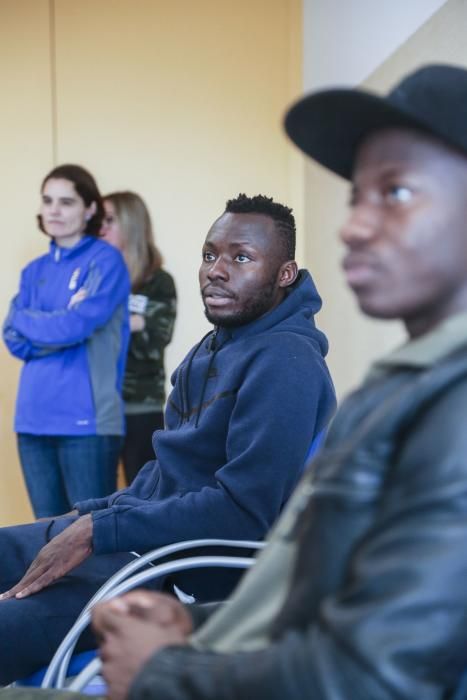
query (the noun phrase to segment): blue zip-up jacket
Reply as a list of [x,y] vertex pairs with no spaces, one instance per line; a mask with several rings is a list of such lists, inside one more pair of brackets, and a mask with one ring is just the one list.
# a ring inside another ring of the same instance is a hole
[[93,550],[95,554],[135,550],[140,552],[175,541],[201,537],[262,539],[276,519],[301,475],[310,441],[323,429],[335,408],[335,393],[324,358],[328,347],[325,336],[315,327],[313,316],[320,308],[321,301],[308,272],[301,271],[299,279],[282,302],[269,313],[250,323],[234,329],[219,328],[193,348],[172,376],[173,387],[166,411],[166,429],[154,432],[153,443],[157,459],[146,464],[130,487],[103,499],[94,499],[76,504],[80,514],[93,513]]
[[[120,253],[106,242],[85,235],[73,248],[61,248],[51,241],[49,253],[31,262],[22,272],[19,294],[13,299],[3,329],[3,338],[11,353],[24,361],[16,404],[15,432],[39,435],[120,435],[124,433],[123,403],[121,397],[122,383],[129,337],[127,303],[130,286],[126,265]],[[86,299],[69,309],[70,298],[83,287],[87,291]]]

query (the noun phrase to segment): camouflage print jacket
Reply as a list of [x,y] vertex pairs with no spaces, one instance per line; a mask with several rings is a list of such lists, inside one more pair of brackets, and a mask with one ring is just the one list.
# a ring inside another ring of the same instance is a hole
[[163,410],[165,401],[165,383],[164,352],[165,346],[171,341],[176,313],[176,292],[173,279],[169,273],[160,269],[153,274],[137,291],[130,296],[129,307],[130,313],[139,313],[145,317],[145,327],[143,331],[132,332],[124,380],[123,394],[126,414],[143,413]]

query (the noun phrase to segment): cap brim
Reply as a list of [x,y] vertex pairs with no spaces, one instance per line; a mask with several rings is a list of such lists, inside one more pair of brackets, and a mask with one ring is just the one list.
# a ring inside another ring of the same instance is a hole
[[356,151],[360,143],[370,132],[384,128],[397,127],[409,127],[427,130],[427,126],[391,104],[386,100],[371,93],[349,89],[336,89],[316,92],[301,99],[288,110],[285,117],[285,129],[289,137],[302,151],[327,168],[346,179],[351,179]]

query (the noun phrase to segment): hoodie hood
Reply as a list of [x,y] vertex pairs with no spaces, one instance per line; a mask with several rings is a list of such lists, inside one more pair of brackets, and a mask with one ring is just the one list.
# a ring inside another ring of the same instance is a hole
[[[313,341],[316,350],[324,358],[328,351],[328,342],[326,336],[316,328],[314,316],[321,308],[322,302],[311,276],[307,270],[301,269],[298,274],[296,282],[287,289],[287,294],[281,303],[269,312],[249,323],[234,328],[216,327],[210,332],[206,334],[190,353],[185,369],[183,363],[179,369],[181,405],[187,419],[191,405],[191,367],[201,347],[209,358],[204,374],[204,377],[197,404],[195,426],[198,427],[209,377],[217,354],[229,341],[233,342],[264,335],[273,335],[277,333],[287,333],[309,338]],[[181,415],[180,421],[185,420]],[[182,382],[182,373],[184,377]]]
[[[223,343],[227,338],[240,339],[270,331],[274,332],[274,327],[279,326],[277,332],[287,331],[313,337],[319,346],[321,354],[324,358],[328,351],[328,342],[326,336],[316,328],[314,316],[321,309],[322,301],[311,276],[307,270],[301,268],[295,283],[288,288],[286,296],[281,303],[269,312],[249,323],[235,328],[225,328],[221,326],[213,331],[216,335],[216,344]],[[212,346],[212,335],[210,334],[207,342]]]

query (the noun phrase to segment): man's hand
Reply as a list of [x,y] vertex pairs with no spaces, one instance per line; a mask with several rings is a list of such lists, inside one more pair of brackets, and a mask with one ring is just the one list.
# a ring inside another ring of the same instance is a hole
[[124,700],[135,677],[149,658],[157,651],[166,646],[186,644],[188,636],[192,630],[191,618],[181,603],[172,597],[163,594],[144,591],[135,591],[119,598],[96,606],[92,613],[93,626],[100,642],[100,654],[102,662],[102,674],[108,685],[109,690],[108,694],[111,700]]
[[21,580],[12,588],[0,595],[0,601],[15,597],[19,599],[38,592],[66,574],[85,560],[92,552],[92,519],[90,514],[86,514],[78,519],[41,549]]
[[184,605],[176,598],[165,593],[153,592],[142,589],[138,589],[128,593],[100,606],[103,609],[108,606],[111,610],[134,616],[163,627],[177,626],[184,635],[188,636],[192,631],[192,619]]

